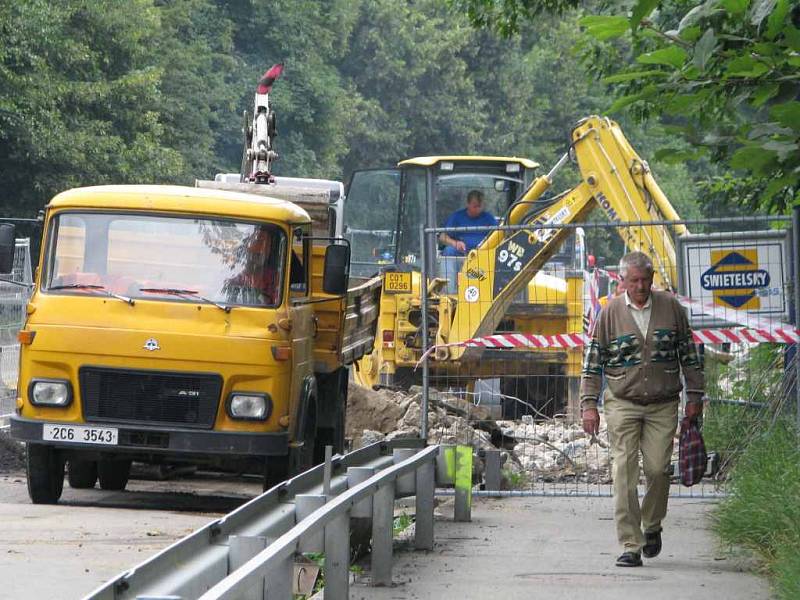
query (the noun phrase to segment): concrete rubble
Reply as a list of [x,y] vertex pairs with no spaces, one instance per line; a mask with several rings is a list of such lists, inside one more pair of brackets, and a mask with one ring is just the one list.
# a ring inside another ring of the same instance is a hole
[[[570,423],[563,419],[535,421],[532,416],[525,416],[519,421],[492,420],[488,408],[473,405],[470,401],[453,393],[431,390],[429,397],[428,427],[430,443],[471,445],[476,453],[474,479],[479,480],[483,469],[482,450],[501,449],[504,485],[510,489],[525,489],[538,482],[559,482],[610,483],[610,458],[607,433],[604,426],[595,440],[583,432],[579,423]],[[387,389],[371,390],[351,383],[349,389],[346,436],[355,448],[378,441],[419,436],[422,392],[420,386],[413,386],[406,392]]]

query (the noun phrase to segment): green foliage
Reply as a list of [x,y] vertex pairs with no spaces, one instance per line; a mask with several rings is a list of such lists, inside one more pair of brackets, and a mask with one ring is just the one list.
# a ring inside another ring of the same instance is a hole
[[[613,89],[616,99],[607,106],[610,113],[625,112],[640,120],[656,117],[669,121],[692,146],[707,149],[711,160],[734,170],[738,182],[732,200],[751,206],[759,206],[774,212],[782,212],[800,201],[800,103],[796,99],[800,91],[800,57],[800,6],[788,0],[640,0],[622,5],[608,2],[590,3],[580,23],[587,37],[580,44],[586,66]],[[562,12],[570,3],[542,3],[529,0],[451,0],[467,13],[476,26],[490,26],[508,36],[522,29],[525,20],[548,11]],[[706,188],[717,196],[723,189],[711,184]]]
[[764,430],[749,446],[731,474],[728,497],[720,506],[715,516],[715,529],[724,542],[752,549],[765,559],[767,567],[775,574],[774,583],[778,596],[785,599],[796,598],[800,585],[800,529],[797,525],[800,521],[800,450],[798,446],[797,433],[792,426],[780,420],[774,427]]
[[[242,112],[251,110],[255,82],[270,64],[283,60],[287,69],[269,97],[278,114],[277,175],[346,179],[355,168],[392,165],[404,157],[437,154],[498,154],[530,157],[549,167],[567,150],[569,133],[578,118],[603,111],[608,104],[606,88],[587,78],[582,55],[576,50],[582,37],[577,14],[565,12],[575,1],[522,2],[517,34],[507,37],[472,28],[469,18],[436,0],[395,2],[390,0],[254,2],[250,0],[137,0],[125,3],[102,0],[69,0],[55,4],[37,0],[0,3],[0,161],[6,184],[0,192],[5,214],[32,215],[60,190],[81,185],[142,182],[192,184],[194,179],[239,170],[242,150]],[[685,216],[694,216],[698,210],[695,181],[698,169],[680,163],[691,151],[660,130],[637,128],[623,118],[626,134],[651,164],[660,182]],[[663,80],[666,68],[657,62],[641,66],[640,74],[608,80],[614,86],[640,77]],[[610,25],[617,36],[631,26],[629,16],[597,21],[597,36]],[[557,191],[573,186],[579,178],[576,169],[563,169],[554,185]],[[653,161],[653,137],[668,140],[672,153]],[[484,2],[487,14],[501,10],[506,0]],[[791,110],[775,118],[791,119]],[[788,150],[775,146],[775,157]]]
[[396,536],[402,532],[410,526],[414,521],[414,516],[404,513],[394,518],[393,523],[393,535]]
[[4,179],[0,198],[6,214],[33,214],[54,193],[76,185],[165,181],[190,181],[197,169],[215,164],[215,111],[226,104],[227,85],[222,74],[230,69],[228,29],[215,27],[216,9],[209,0],[174,0],[157,7],[143,0],[122,3],[105,0],[50,3],[39,0],[0,3],[0,158]]

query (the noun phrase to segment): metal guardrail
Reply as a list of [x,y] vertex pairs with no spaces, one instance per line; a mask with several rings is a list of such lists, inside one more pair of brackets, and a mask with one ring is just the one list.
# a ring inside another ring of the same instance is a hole
[[[391,584],[392,566],[393,507],[395,498],[416,495],[415,543],[418,548],[432,549],[434,496],[436,486],[455,484],[460,454],[455,447],[425,446],[423,440],[396,440],[375,444],[343,456],[339,456],[273,488],[224,517],[212,522],[170,546],[143,563],[115,577],[87,596],[84,600],[166,600],[254,598],[291,599],[293,559],[295,553],[325,551],[325,595],[328,600],[345,600],[349,594],[350,518],[372,519],[372,585]],[[469,520],[470,495],[468,490],[456,497],[456,519]],[[464,454],[463,471],[471,476],[471,447]]]

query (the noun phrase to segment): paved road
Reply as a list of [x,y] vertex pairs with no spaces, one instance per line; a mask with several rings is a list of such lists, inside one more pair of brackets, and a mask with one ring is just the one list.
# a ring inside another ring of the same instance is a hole
[[370,588],[358,583],[351,588],[351,600],[437,599],[445,598],[492,600],[572,599],[581,600],[692,600],[724,598],[728,600],[754,600],[770,598],[766,581],[742,570],[743,564],[728,558],[716,549],[708,518],[713,502],[686,498],[671,500],[670,513],[665,523],[664,549],[660,557],[646,561],[645,567],[632,569],[617,568],[613,564],[617,554],[610,498],[506,498],[475,500],[472,523],[455,523],[448,519],[436,519],[435,551],[425,554],[397,551],[393,588]]
[[232,510],[260,491],[260,484],[231,477],[207,475],[172,481],[131,481],[127,492],[106,492],[99,490],[72,490],[65,484],[63,500],[57,506],[33,505],[28,500],[24,473],[0,474],[0,521],[2,528],[0,539],[0,599],[28,600],[80,598],[116,574],[143,561],[171,543],[210,521]]
[[[472,523],[452,523],[452,502],[443,503],[436,524],[436,544],[433,553],[413,553],[402,547],[397,548],[393,588],[369,588],[361,581],[352,586],[352,600],[438,599],[442,598],[506,600],[555,599],[627,600],[766,599],[770,595],[765,581],[741,569],[743,565],[717,551],[707,521],[713,502],[693,499],[673,499],[665,530],[663,555],[638,569],[621,569],[612,565],[616,554],[610,498],[510,498],[475,500]],[[117,573],[140,562],[177,539],[234,508],[259,491],[259,483],[231,477],[200,475],[171,482],[132,480],[129,491],[118,493],[95,490],[72,490],[65,486],[63,502],[53,507],[29,504],[23,473],[0,475],[0,519],[4,531],[0,543],[0,597],[21,600],[48,598],[79,598]]]

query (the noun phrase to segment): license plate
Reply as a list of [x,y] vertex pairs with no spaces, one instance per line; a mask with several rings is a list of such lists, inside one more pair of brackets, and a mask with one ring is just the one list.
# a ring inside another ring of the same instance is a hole
[[411,293],[412,277],[410,272],[386,272],[384,280],[384,291],[391,293]]
[[43,427],[42,440],[49,441],[72,443],[97,444],[106,445],[114,445],[118,444],[118,428],[110,428],[73,425],[63,425],[45,424]]

